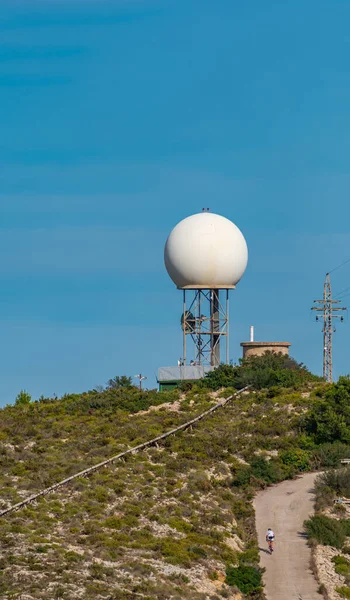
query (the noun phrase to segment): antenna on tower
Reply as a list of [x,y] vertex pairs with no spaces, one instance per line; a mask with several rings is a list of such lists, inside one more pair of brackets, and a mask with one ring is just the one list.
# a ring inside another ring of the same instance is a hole
[[139,380],[139,386],[140,392],[142,389],[142,382],[147,379],[147,377],[142,375],[141,373],[139,374],[137,374],[133,377]]
[[314,300],[315,305],[311,310],[323,313],[320,316],[316,315],[316,321],[322,318],[324,322],[323,327],[323,377],[327,382],[332,383],[333,379],[332,341],[334,331],[336,331],[333,325],[333,318],[340,318],[342,323],[344,319],[343,315],[336,314],[340,311],[348,310],[345,307],[336,307],[335,304],[340,304],[341,300],[334,300],[332,297],[332,293],[330,277],[330,273],[327,273],[324,284],[323,300]]

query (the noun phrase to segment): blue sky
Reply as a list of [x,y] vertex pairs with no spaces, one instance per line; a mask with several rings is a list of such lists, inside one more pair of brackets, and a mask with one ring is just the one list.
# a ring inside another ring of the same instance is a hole
[[[293,355],[320,374],[322,366],[322,334],[309,312],[313,299],[321,295],[325,272],[350,256],[349,218],[350,157],[349,3],[344,0],[217,2],[210,0],[84,0],[2,1],[0,8],[0,340],[0,404],[11,402],[22,387],[35,396],[84,390],[103,383],[114,374],[146,373],[149,387],[155,385],[154,374],[159,365],[174,364],[181,353],[181,296],[168,277],[163,266],[163,247],[169,231],[180,220],[205,206],[233,220],[242,229],[251,251],[248,270],[231,299],[231,356],[236,361],[240,355],[239,342],[248,338],[250,323],[255,325],[257,339],[291,340]],[[334,358],[336,376],[350,371],[346,349],[350,323],[343,324],[336,332]],[[334,272],[333,285],[335,293],[350,285],[350,264]]]

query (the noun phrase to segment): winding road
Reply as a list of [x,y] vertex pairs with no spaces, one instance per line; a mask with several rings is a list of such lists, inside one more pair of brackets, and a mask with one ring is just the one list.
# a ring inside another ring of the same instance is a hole
[[[295,480],[289,480],[277,485],[268,488],[258,494],[255,500],[256,522],[260,552],[260,565],[266,569],[264,574],[265,592],[268,600],[321,600],[321,596],[318,592],[318,585],[310,569],[310,563],[311,553],[303,532],[303,523],[313,512],[313,504],[314,498],[312,490],[315,477],[315,473],[308,473]],[[272,528],[276,536],[275,551],[271,557],[267,550],[265,535],[268,527]]]

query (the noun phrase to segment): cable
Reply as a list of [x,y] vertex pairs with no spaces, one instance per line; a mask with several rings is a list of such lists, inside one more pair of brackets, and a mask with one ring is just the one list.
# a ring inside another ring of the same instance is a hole
[[350,286],[349,286],[345,288],[335,295],[334,298],[338,298],[337,297],[342,295],[345,292],[349,290],[350,290]]
[[350,262],[350,258],[349,258],[342,263],[337,266],[328,272],[327,275],[334,272],[336,270],[340,268],[346,264]]
[[350,293],[348,293],[344,295],[338,300],[342,300],[342,299],[347,297],[350,296]]

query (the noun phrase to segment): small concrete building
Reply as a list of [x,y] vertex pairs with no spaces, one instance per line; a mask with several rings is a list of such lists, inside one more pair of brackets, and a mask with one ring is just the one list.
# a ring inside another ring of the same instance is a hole
[[289,348],[292,344],[289,342],[266,342],[251,341],[247,342],[242,342],[241,345],[243,349],[243,358],[247,358],[251,356],[260,356],[267,352],[280,353],[287,356],[289,355]]
[[162,367],[158,369],[158,374],[157,381],[159,385],[159,391],[170,391],[177,388],[180,384],[188,382],[193,383],[205,377],[206,374],[214,370],[214,366],[192,365],[183,365],[177,366]]

